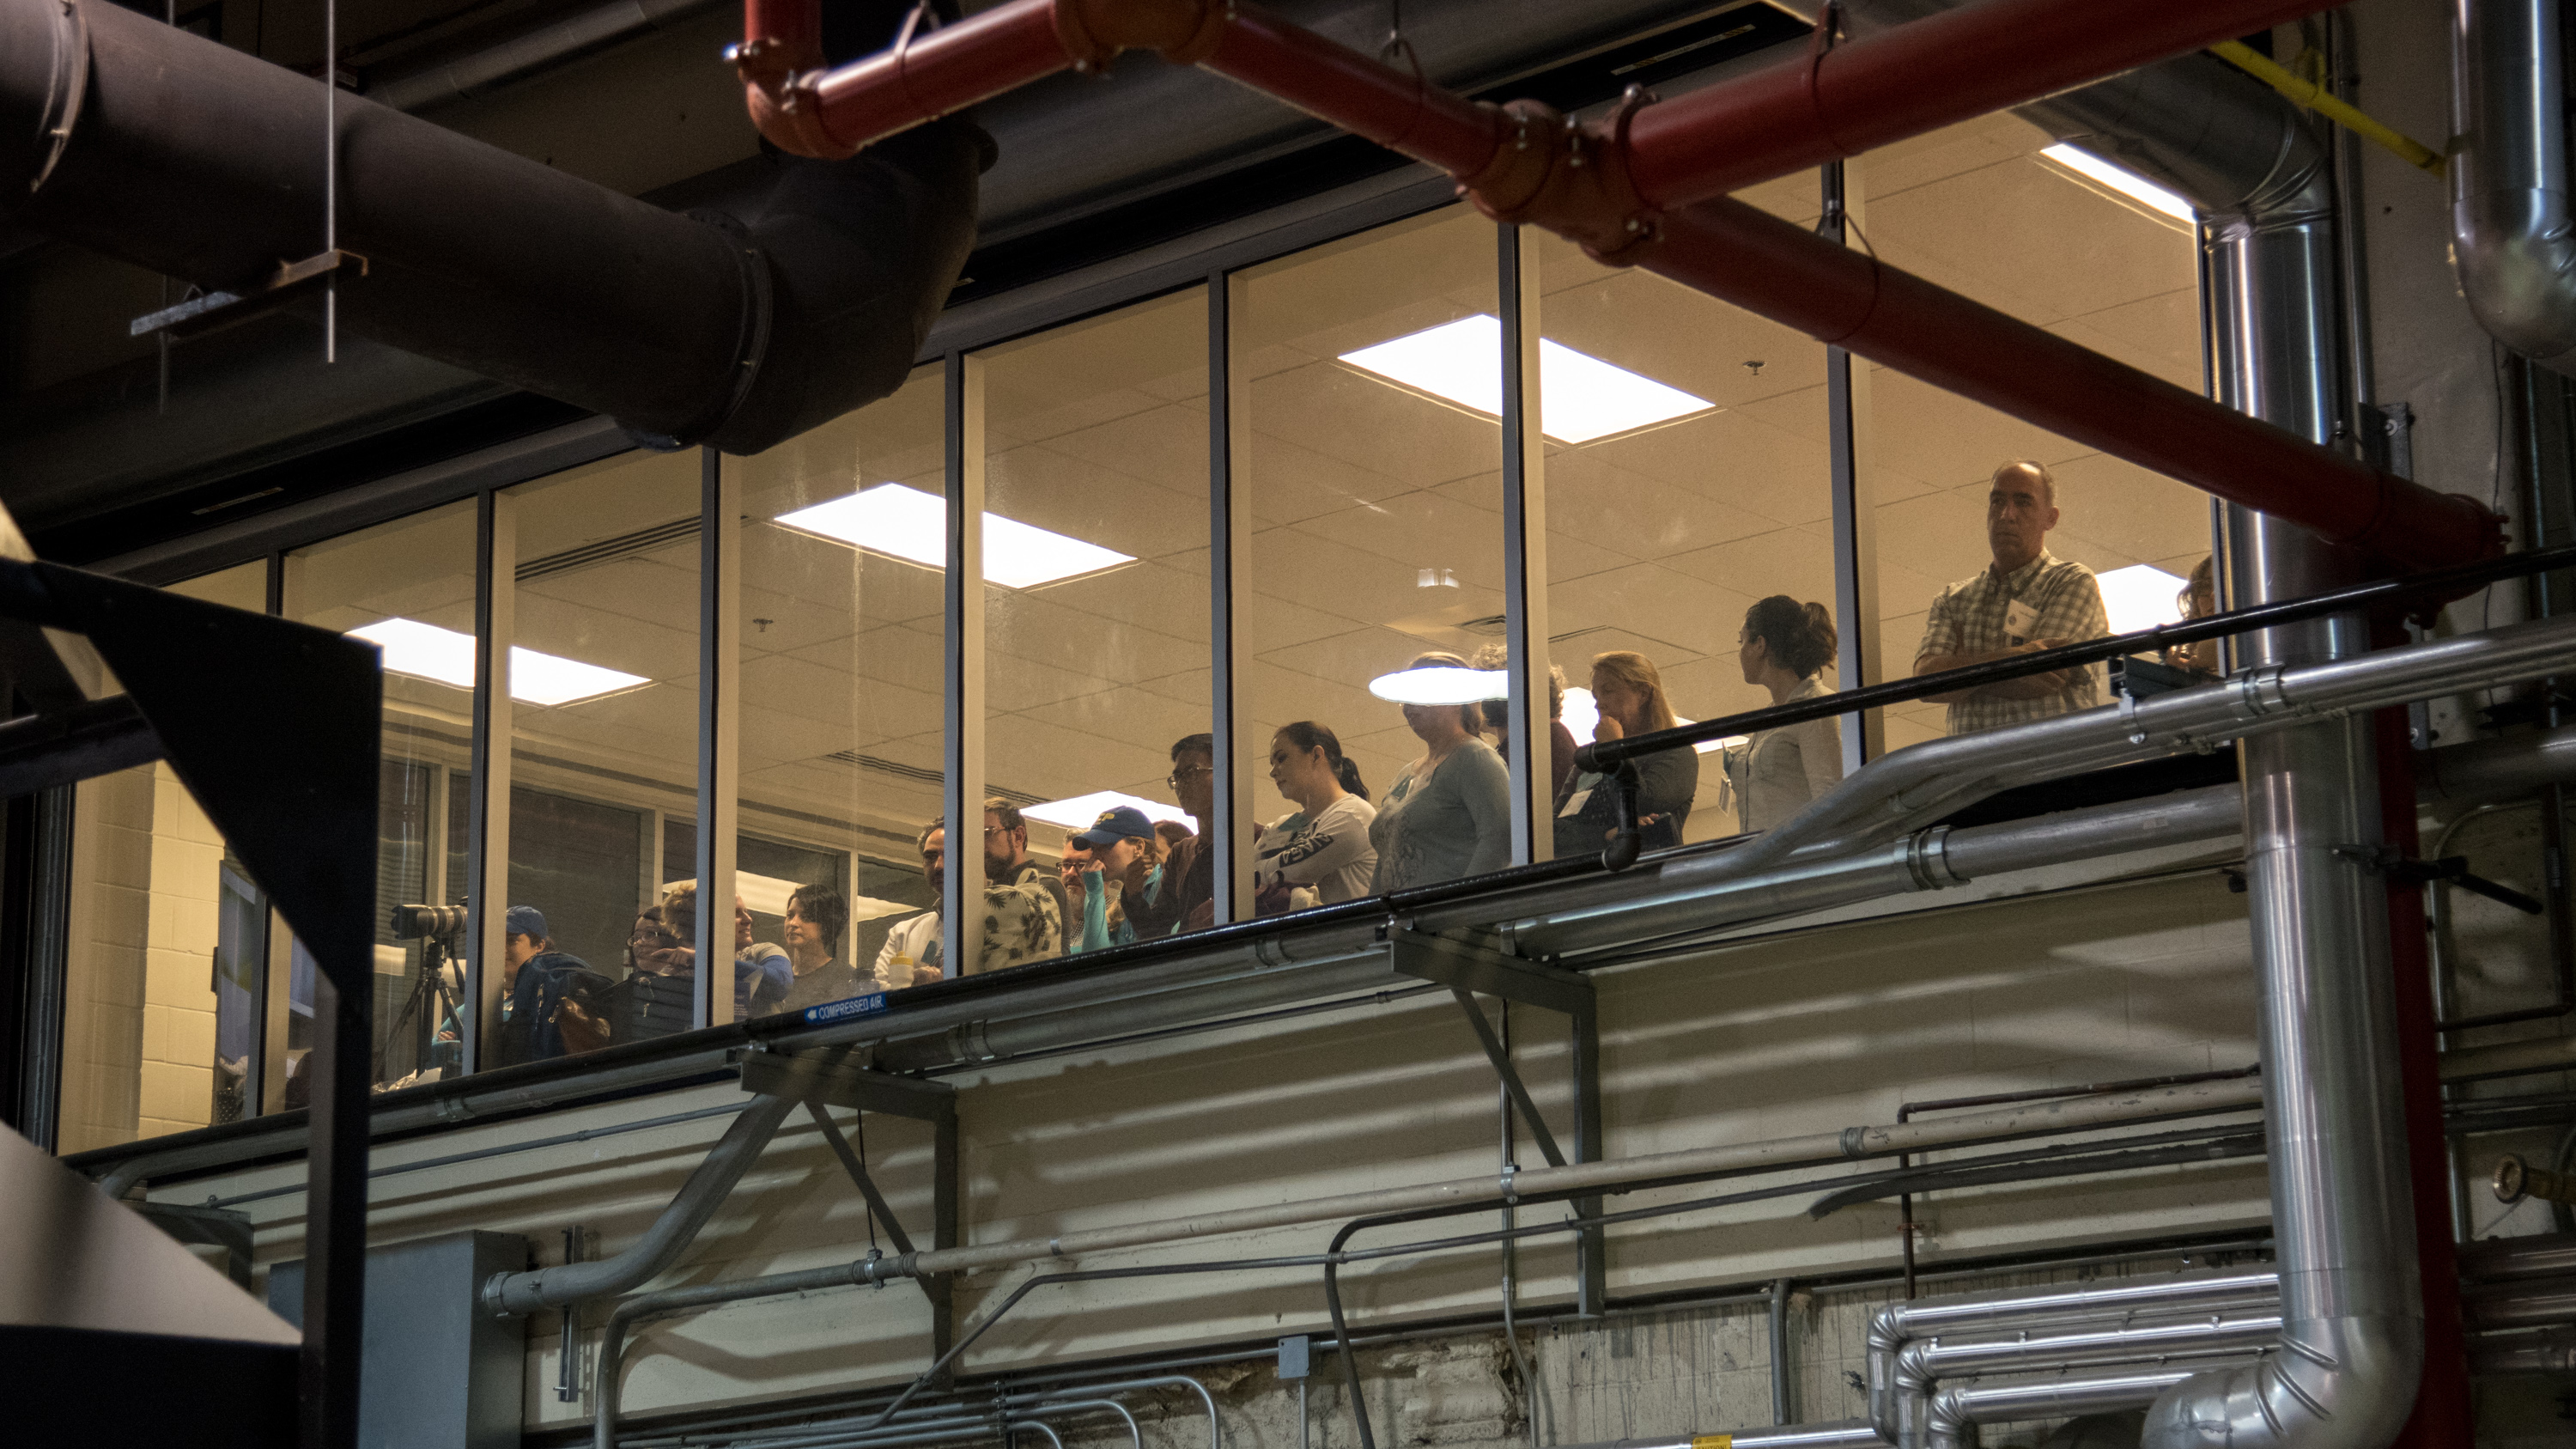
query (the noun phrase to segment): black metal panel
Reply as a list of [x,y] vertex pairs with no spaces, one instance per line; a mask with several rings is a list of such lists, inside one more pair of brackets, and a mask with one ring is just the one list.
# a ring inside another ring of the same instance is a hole
[[8,1441],[25,1446],[183,1444],[193,1449],[275,1449],[293,1440],[296,1408],[296,1351],[291,1347],[118,1331],[0,1325],[0,1363],[8,1364]]

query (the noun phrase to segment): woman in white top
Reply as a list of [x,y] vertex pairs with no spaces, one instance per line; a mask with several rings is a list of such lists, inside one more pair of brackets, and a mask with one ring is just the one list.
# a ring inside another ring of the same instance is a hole
[[[1744,832],[1775,829],[1841,781],[1843,767],[1839,717],[1828,717],[1752,734],[1747,744],[1727,751],[1725,764]],[[1828,611],[1820,603],[1801,604],[1785,594],[1760,599],[1748,612],[1739,640],[1741,665],[1745,681],[1767,689],[1775,706],[1827,693],[1816,676],[1835,656],[1838,640]]]
[[[1349,900],[1367,893],[1377,861],[1369,830],[1376,813],[1355,765],[1344,757],[1335,732],[1311,721],[1298,721],[1282,727],[1273,738],[1270,755],[1270,778],[1283,796],[1299,805],[1299,810],[1267,826],[1256,847],[1255,882],[1264,899],[1263,914]],[[1289,897],[1284,905],[1271,906],[1274,891]]]

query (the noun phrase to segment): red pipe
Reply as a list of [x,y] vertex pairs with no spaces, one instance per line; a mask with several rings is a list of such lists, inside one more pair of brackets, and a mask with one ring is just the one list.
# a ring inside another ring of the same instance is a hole
[[1655,104],[1640,112],[1630,133],[1628,166],[1637,192],[1651,208],[1675,208],[2050,95],[2120,72],[2333,8],[2329,0],[1985,0],[1826,47],[1745,78]]
[[[2402,1079],[2425,1330],[2424,1374],[2410,1415],[2392,1449],[2471,1449],[2473,1442],[2471,1391],[2449,1185],[2451,1168],[2444,1122],[2422,886],[2391,880],[2387,892],[2399,1072]],[[2420,852],[2415,780],[2406,709],[2379,710],[2375,720],[2384,842],[2410,861]],[[2406,642],[2393,628],[2382,626],[2379,641],[2383,646]]]
[[[1674,127],[1636,92],[1604,120],[1579,128],[1542,103],[1477,103],[1249,6],[1222,0],[1017,0],[819,78],[790,65],[818,0],[746,0],[749,35],[738,59],[766,135],[803,154],[838,154],[1066,65],[1103,66],[1123,48],[1152,48],[1176,63],[1201,63],[1322,119],[1448,171],[1487,215],[1557,231],[1608,264],[1638,265],[2086,444],[2403,564],[2428,567],[2486,557],[2503,547],[2498,520],[2474,500],[2431,493],[1722,197],[1662,216],[1640,193],[1628,159],[1665,155],[1657,185],[1685,185],[1668,160],[1685,139],[1705,152],[1762,151],[1695,132],[1734,124],[1773,144],[1770,158],[1723,174],[1756,180],[1842,153],[1798,131],[1819,125],[1821,99],[1807,78],[1838,73],[1833,95],[1865,117],[1842,136],[1871,145],[2036,96],[2237,27],[2321,7],[2301,0],[2162,0],[2198,21],[2141,20],[2138,39],[2108,22],[2152,8],[2135,0],[1995,0],[1812,55],[1794,66],[1798,87],[1754,92],[1747,107],[1703,101]],[[2029,73],[2009,24],[2083,30],[2080,57]],[[1928,43],[1959,45],[1965,58],[1925,53]],[[1944,76],[1967,88],[1965,101],[1930,82]]]
[[1719,198],[1664,218],[1659,236],[1634,249],[1636,261],[1648,270],[2077,441],[2403,565],[2430,567],[2488,557],[2503,547],[2499,521],[2476,499],[2434,493],[1898,270],[1736,201]]

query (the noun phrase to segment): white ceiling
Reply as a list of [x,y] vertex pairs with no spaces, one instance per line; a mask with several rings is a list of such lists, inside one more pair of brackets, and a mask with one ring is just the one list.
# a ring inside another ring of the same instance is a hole
[[[1335,728],[1374,787],[1417,751],[1395,708],[1367,696],[1366,681],[1428,648],[1469,649],[1489,636],[1457,626],[1503,610],[1499,426],[1335,361],[1339,353],[1495,309],[1493,227],[1456,207],[1290,258],[1237,280],[1238,367],[1249,377],[1247,458],[1255,523],[1245,628],[1253,764],[1277,723],[1311,717]],[[1164,799],[1169,744],[1208,725],[1205,302],[1195,289],[983,355],[988,508],[1136,557],[1119,570],[1033,589],[988,592],[989,782],[1051,799],[1107,788]],[[1680,712],[1700,719],[1766,702],[1739,678],[1733,643],[1745,609],[1762,594],[1832,597],[1823,347],[1650,274],[1604,269],[1552,239],[1537,244],[1545,336],[1715,402],[1713,412],[1546,455],[1548,616],[1558,662],[1578,684],[1601,649],[1638,648],[1660,663]],[[892,398],[750,460],[728,460],[742,503],[742,789],[747,802],[907,832],[938,810],[932,784],[827,758],[850,751],[935,775],[940,760],[942,621],[937,572],[769,524],[779,513],[886,481],[943,492],[941,381],[931,368]],[[2200,381],[2191,237],[2179,226],[2036,157],[2047,137],[2011,117],[1988,117],[1853,162],[1861,231],[1885,260],[2190,387]],[[1983,488],[1998,461],[2037,456],[2058,472],[2065,520],[2051,547],[2100,570],[2143,560],[2183,574],[2208,547],[2204,496],[1901,376],[1869,369],[1864,463],[1878,499],[1880,633],[1895,670],[1908,668],[1930,595],[1983,565]],[[695,788],[698,540],[693,537],[521,585],[516,610],[521,645],[647,676],[653,683],[621,695],[517,715],[522,750]],[[470,630],[472,508],[461,505],[296,555],[290,610],[344,629],[396,614]],[[701,488],[696,454],[634,454],[515,490],[519,560],[537,559],[693,515]],[[1802,178],[1757,188],[1748,199],[1794,221],[1814,219],[1813,184]],[[460,692],[397,680],[393,696],[436,718],[461,718]],[[1898,743],[1937,729],[1936,706],[1890,721]],[[1290,809],[1261,784],[1260,813]]]

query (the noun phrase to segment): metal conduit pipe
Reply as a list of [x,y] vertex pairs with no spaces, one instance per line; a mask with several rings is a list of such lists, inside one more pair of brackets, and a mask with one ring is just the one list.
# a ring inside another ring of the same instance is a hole
[[[1140,1424],[1124,1406],[1110,1399],[1085,1399],[1032,1405],[1016,1402],[988,1413],[979,1423],[982,1432],[1007,1434],[1009,1427],[1024,1423],[1034,1424],[1048,1417],[1102,1411],[1114,1413],[1124,1421],[1130,1433],[1132,1449],[1143,1449]],[[879,1445],[906,1441],[858,1431],[837,1431],[737,1437],[723,1442],[731,1449],[872,1449]]]
[[[1803,853],[1863,848],[1933,821],[2005,787],[2306,727],[2308,721],[2395,704],[2442,691],[2434,676],[2470,677],[2487,668],[2500,679],[2538,677],[2552,667],[2540,661],[2560,642],[2547,636],[2564,621],[2537,620],[2461,638],[2315,662],[2271,661],[2226,680],[2158,696],[1975,734],[1945,737],[1883,756],[1808,805],[1783,826],[1719,857],[1729,875],[1776,867]],[[2471,648],[2446,658],[2431,652],[2466,642]]]
[[2576,1276],[2508,1280],[2471,1285],[2462,1292],[2466,1321],[2472,1330],[2490,1331],[2576,1324]]
[[2189,1378],[2192,1371],[2178,1370],[2076,1380],[2054,1380],[2028,1384],[1956,1386],[1943,1390],[1934,1397],[1929,1442],[1936,1449],[1972,1449],[1976,1442],[1974,1425],[2078,1415],[2134,1408],[2150,1404]]
[[[891,392],[905,377],[972,244],[982,136],[961,120],[934,125],[871,157],[837,165],[785,159],[758,205],[704,220],[672,213],[371,102],[345,95],[337,100],[338,244],[357,260],[335,272],[341,320],[366,337],[610,416],[644,439],[756,451]],[[288,264],[323,252],[325,90],[320,83],[135,12],[93,0],[0,0],[0,217],[214,291],[257,294]],[[871,0],[883,22],[868,44],[894,32],[905,6]]]
[[1668,865],[1650,892],[1615,905],[1551,911],[1509,922],[1504,933],[1527,950],[1563,954],[1606,949],[1618,944],[1753,921],[1794,916],[1884,896],[1956,887],[1979,877],[2116,854],[2234,837],[2241,827],[2242,807],[2238,786],[2222,785],[2020,822],[1958,829],[1936,826],[1855,855],[1789,865],[1750,875],[1732,875],[1727,868],[1733,853]]
[[2469,803],[2519,796],[2546,785],[2576,780],[2576,723],[2551,729],[2417,752],[2414,758],[2419,800],[2424,802]]
[[679,1258],[769,1142],[789,1112],[799,1104],[788,1098],[762,1095],[737,1116],[673,1200],[634,1244],[615,1256],[513,1273],[495,1274],[480,1293],[485,1310],[498,1317],[517,1316],[628,1291],[660,1274]]
[[2452,128],[2458,139],[2449,158],[2452,254],[2462,293],[2473,316],[2490,335],[2533,362],[2563,373],[2576,369],[2576,205],[2572,205],[2564,56],[2558,0],[2452,0]]
[[1885,1442],[1865,1420],[1848,1420],[1829,1423],[1748,1428],[1717,1435],[1691,1435],[1625,1439],[1570,1446],[1559,1449],[1699,1449],[1714,1438],[1735,1449],[1883,1449]]
[[2460,1256],[2463,1280],[2471,1282],[2487,1282],[2519,1278],[2576,1275],[2576,1234],[2557,1233],[2537,1236],[2494,1239],[2463,1245]]
[[1864,1339],[1868,1365],[1868,1415],[1877,1432],[1892,1444],[1905,1441],[1900,1405],[1904,1390],[1900,1361],[1911,1345],[1949,1333],[2028,1332],[2044,1328],[2129,1319],[2144,1314],[2225,1311],[2270,1305],[2278,1299],[2278,1275],[2270,1270],[2176,1274],[2065,1289],[2011,1289],[1887,1304],[1874,1313]]
[[2232,1318],[2219,1316],[2171,1323],[2128,1324],[2091,1331],[1957,1342],[1941,1338],[1917,1339],[1895,1354],[1895,1443],[1901,1449],[1924,1449],[1936,1432],[1933,1405],[1941,1380],[2002,1372],[2036,1372],[2217,1357],[2241,1358],[2246,1350],[2268,1347],[2276,1341],[2282,1324],[2276,1310]]
[[2535,1334],[2501,1335],[2472,1339],[2470,1348],[2472,1373],[2483,1376],[2557,1375],[2576,1374],[2576,1329],[2554,1329]]

